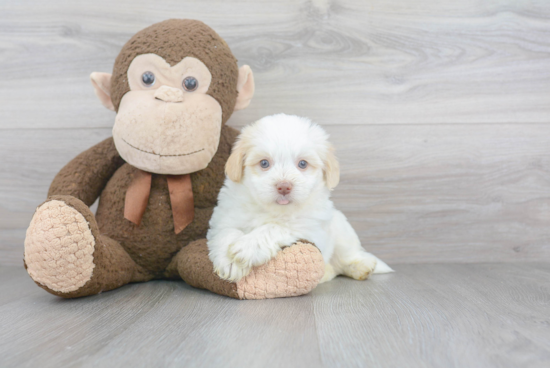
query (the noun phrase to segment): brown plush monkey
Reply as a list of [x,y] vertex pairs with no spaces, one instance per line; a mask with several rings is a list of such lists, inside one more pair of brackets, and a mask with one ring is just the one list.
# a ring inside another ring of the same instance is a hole
[[[316,286],[324,271],[324,264],[320,253],[313,245],[303,242],[287,248],[266,265],[257,268],[238,283],[229,283],[218,278],[212,271],[205,239],[209,221],[224,179],[224,166],[238,131],[224,125],[233,111],[247,107],[254,92],[253,75],[248,65],[239,68],[227,44],[210,28],[200,21],[172,19],[156,24],[137,33],[125,44],[115,62],[113,74],[93,73],[91,77],[97,95],[105,107],[117,112],[112,138],[107,139],[77,156],[58,173],[50,187],[48,199],[36,210],[28,230],[25,242],[25,266],[35,282],[50,293],[68,298],[92,295],[130,283],[165,278],[182,278],[191,285],[240,299],[253,299],[299,295],[306,293]],[[100,200],[96,216],[88,209],[99,196]]]

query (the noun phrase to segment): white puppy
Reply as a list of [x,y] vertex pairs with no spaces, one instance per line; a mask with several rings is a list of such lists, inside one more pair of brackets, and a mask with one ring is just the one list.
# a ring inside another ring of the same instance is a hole
[[341,274],[360,280],[366,279],[373,271],[377,273],[392,272],[391,268],[363,249],[356,233],[342,212],[335,209],[329,193],[339,183],[339,166],[326,132],[318,125],[305,118],[279,114],[266,117],[244,128],[239,136],[226,165],[227,177],[218,197],[218,204],[213,213],[207,235],[210,259],[213,263],[215,272],[223,279],[235,282],[248,274],[252,267],[265,264],[283,248],[303,239],[311,241],[320,249],[326,264],[324,277],[321,282],[328,281]]

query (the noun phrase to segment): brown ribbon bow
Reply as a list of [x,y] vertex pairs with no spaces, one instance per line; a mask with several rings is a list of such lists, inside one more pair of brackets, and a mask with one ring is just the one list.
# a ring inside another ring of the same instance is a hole
[[[177,234],[184,230],[193,220],[194,216],[194,202],[192,188],[192,184],[190,174],[183,175],[166,175],[167,182],[170,196],[174,225],[174,231]],[[152,174],[141,170],[137,170],[126,194],[125,201],[124,217],[135,224],[140,225],[142,218],[147,206],[151,188]]]

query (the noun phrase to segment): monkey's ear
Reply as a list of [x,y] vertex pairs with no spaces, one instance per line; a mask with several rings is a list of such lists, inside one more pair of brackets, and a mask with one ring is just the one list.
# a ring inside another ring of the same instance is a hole
[[339,164],[334,153],[334,147],[330,146],[324,163],[325,167],[324,171],[326,184],[329,189],[335,188],[338,184],[340,179],[340,175]]
[[244,146],[242,140],[238,140],[234,146],[225,166],[225,172],[228,178],[233,181],[237,183],[241,181],[243,175],[244,167]]
[[255,88],[253,74],[251,68],[247,65],[245,65],[239,68],[239,72],[237,84],[237,88],[238,94],[234,110],[237,111],[245,108],[249,105],[254,93]]
[[96,95],[99,99],[102,104],[108,109],[114,111],[115,109],[110,96],[111,74],[107,73],[93,72],[90,76],[91,81]]

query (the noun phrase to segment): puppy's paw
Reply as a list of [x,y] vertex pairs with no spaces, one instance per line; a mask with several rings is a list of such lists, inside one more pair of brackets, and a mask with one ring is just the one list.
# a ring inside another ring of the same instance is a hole
[[365,253],[360,253],[355,258],[350,260],[343,268],[343,273],[347,276],[353,278],[357,280],[365,280],[371,275],[374,270],[376,266],[377,261],[376,257]]
[[277,254],[281,247],[275,243],[269,243],[260,241],[253,237],[249,237],[245,236],[240,239],[229,247],[228,253],[228,257],[232,262],[237,264],[242,268],[247,268],[249,269],[255,266],[259,266],[265,264]]
[[251,267],[244,267],[234,262],[232,262],[228,259],[214,263],[214,273],[218,275],[221,279],[226,280],[232,282],[237,282],[241,279],[249,274],[251,270]]

